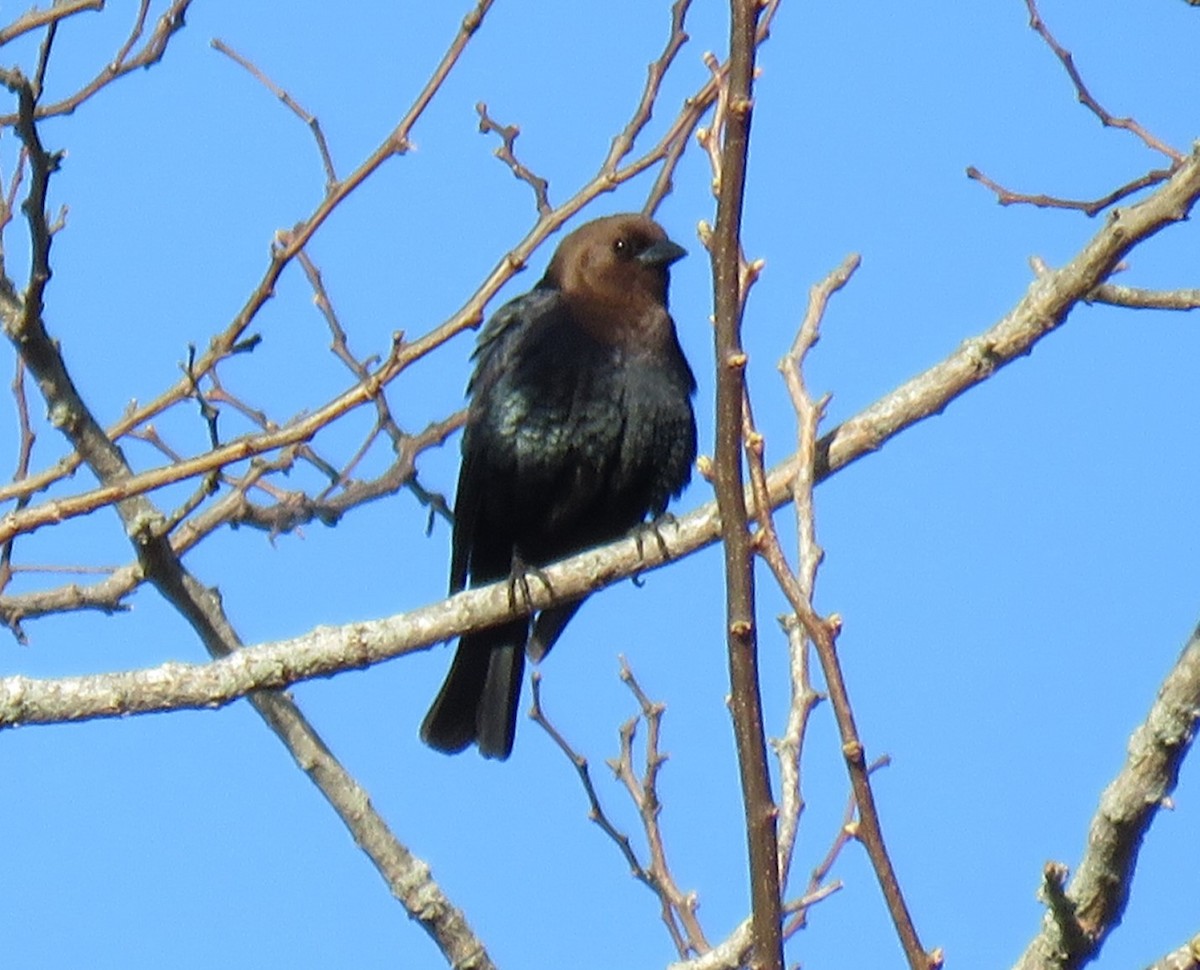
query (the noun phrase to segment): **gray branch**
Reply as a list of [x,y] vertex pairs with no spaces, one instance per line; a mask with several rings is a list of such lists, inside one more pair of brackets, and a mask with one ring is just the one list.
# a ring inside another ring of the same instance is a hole
[[[1118,775],[1103,793],[1088,833],[1087,851],[1066,890],[1061,889],[1065,868],[1053,863],[1047,867],[1048,909],[1041,930],[1015,965],[1016,970],[1074,970],[1096,957],[1108,933],[1120,923],[1128,897],[1130,884],[1143,838],[1177,783],[1178,773],[1192,741],[1200,714],[1200,630],[1198,626],[1162,686],[1145,722],[1135,730],[1128,744],[1127,760]],[[1192,963],[1164,963],[1163,966],[1195,966],[1195,950]]]
[[1200,935],[1197,935],[1185,945],[1162,958],[1146,970],[1200,970]]

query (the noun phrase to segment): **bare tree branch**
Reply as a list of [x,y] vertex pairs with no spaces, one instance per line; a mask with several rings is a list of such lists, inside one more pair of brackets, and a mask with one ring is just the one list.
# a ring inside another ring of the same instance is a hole
[[[1150,966],[1147,970],[1200,970],[1200,935],[1197,935],[1185,945]],[[1200,4],[1200,0],[1194,0],[1195,4]]]
[[793,499],[797,513],[801,567],[798,575],[789,567],[770,513],[765,471],[762,462],[763,446],[746,401],[748,462],[758,515],[758,548],[818,653],[842,742],[842,748],[860,818],[855,833],[866,847],[911,970],[933,970],[942,964],[940,951],[927,952],[922,946],[884,842],[882,828],[869,778],[864,746],[858,732],[836,649],[842,622],[838,616],[821,617],[812,605],[815,575],[823,553],[816,541],[812,491],[815,481],[817,429],[826,401],[814,402],[806,387],[802,370],[805,357],[818,338],[820,321],[830,295],[843,285],[859,263],[856,254],[811,290],[809,306],[790,351],[780,365],[797,416],[799,468],[793,485]]
[[1049,906],[1042,928],[1014,966],[1018,970],[1073,970],[1095,959],[1107,935],[1122,919],[1141,844],[1153,820],[1177,784],[1179,770],[1193,740],[1200,716],[1200,627],[1196,628],[1172,671],[1166,677],[1145,722],[1136,729],[1129,742],[1127,759],[1122,769],[1102,795],[1088,834],[1087,850],[1071,882],[1063,888],[1067,868],[1060,863],[1049,863],[1042,892]]
[[1145,188],[1160,183],[1171,176],[1173,169],[1157,169],[1138,177],[1097,199],[1091,201],[1067,199],[1044,194],[1026,194],[1010,190],[991,179],[974,166],[968,166],[966,173],[968,178],[978,181],[994,192],[1000,205],[1027,204],[1043,208],[1058,208],[1082,211],[1090,217],[1094,217],[1116,203]]
[[319,121],[316,116],[302,107],[287,91],[276,84],[259,68],[251,61],[231,48],[217,37],[209,41],[212,47],[227,56],[246,70],[303,121],[313,134],[326,176],[326,191],[330,193],[338,182],[336,171],[327,142]]
[[[780,765],[780,805],[779,862],[781,880],[785,885],[789,875],[803,800],[800,787],[799,761],[809,717],[820,697],[812,688],[809,677],[809,645],[802,626],[794,613],[783,618],[783,625],[788,637],[791,690],[788,718],[784,734],[775,746]],[[798,589],[805,601],[812,604],[816,573],[824,554],[816,539],[812,495],[815,484],[815,454],[817,427],[823,403],[811,412],[811,422],[801,422],[798,438],[798,470],[792,486],[792,498],[796,516],[801,564],[796,574]],[[845,286],[861,261],[856,254],[849,257],[827,277],[810,289],[809,306],[788,359],[795,361],[793,371],[815,343],[828,301],[835,292]],[[748,452],[759,528],[774,533],[774,525],[768,507],[761,438],[748,436]],[[789,368],[785,360],[779,366],[786,374]],[[775,536],[774,548],[782,553]]]
[[662,54],[649,65],[647,79],[641,100],[625,129],[614,138],[609,153],[601,167],[602,171],[615,173],[619,165],[631,152],[640,134],[651,119],[662,81],[678,53],[689,39],[685,27],[686,16],[692,0],[676,0],[671,8],[672,20],[668,40]]
[[42,10],[33,8],[6,26],[0,28],[0,47],[23,34],[41,27],[56,24],[69,17],[81,12],[103,10],[105,0],[61,0]]
[[651,859],[649,870],[653,875],[665,913],[670,915],[672,924],[677,918],[686,936],[686,944],[679,946],[679,955],[700,954],[709,951],[710,945],[697,916],[698,900],[695,893],[685,893],[679,887],[669,866],[660,821],[662,806],[658,790],[658,773],[667,760],[660,747],[661,724],[666,705],[651,700],[641,688],[623,655],[620,659],[622,681],[629,687],[639,705],[647,736],[644,743],[644,770],[639,778],[634,768],[634,738],[639,720],[636,716],[625,722],[620,729],[621,749],[619,757],[608,761],[609,766],[628,792],[639,812],[650,851]]
[[1012,191],[991,179],[974,166],[969,166],[966,171],[967,176],[982,183],[994,192],[1000,205],[1029,204],[1040,207],[1072,209],[1094,216],[1136,192],[1161,182],[1170,177],[1187,156],[1153,136],[1132,117],[1119,118],[1112,115],[1092,95],[1075,65],[1071,53],[1059,44],[1041,17],[1035,0],[1025,0],[1031,26],[1051,49],[1062,65],[1075,88],[1078,101],[1089,109],[1105,126],[1121,128],[1135,135],[1148,147],[1167,156],[1172,162],[1167,169],[1154,170],[1130,181],[1098,199],[1090,201],[1068,199],[1044,194],[1029,194]]
[[649,729],[645,750],[646,771],[641,780],[636,777],[633,767],[633,739],[638,718],[632,718],[621,727],[621,755],[607,762],[632,798],[641,818],[652,858],[648,865],[641,862],[628,835],[617,828],[603,808],[592,779],[587,758],[575,750],[545,713],[541,698],[541,673],[533,673],[533,704],[529,715],[549,736],[575,768],[589,803],[588,816],[616,845],[634,877],[656,895],[660,904],[662,920],[680,956],[707,952],[710,948],[696,913],[698,902],[695,894],[681,892],[667,864],[658,818],[661,807],[657,793],[657,772],[666,758],[658,750],[658,733],[664,706],[650,701],[639,688],[622,656],[621,676],[636,696]]
[[493,132],[500,136],[502,144],[493,153],[507,165],[516,178],[527,183],[534,192],[536,207],[539,217],[546,217],[552,210],[548,195],[549,184],[547,180],[535,174],[518,160],[515,154],[515,141],[520,132],[518,125],[501,125],[489,115],[486,103],[481,101],[476,104],[476,111],[480,118],[479,129],[481,133]]
[[1109,283],[1105,283],[1097,287],[1089,297],[1089,302],[1101,303],[1135,309],[1186,310],[1200,309],[1200,289],[1183,289],[1167,291],[1152,290]]
[[[107,63],[94,79],[66,98],[51,104],[38,104],[33,120],[41,120],[47,117],[69,114],[107,85],[137,69],[150,67],[162,60],[171,39],[185,24],[185,17],[192,0],[174,0],[169,7],[158,19],[151,35],[141,49],[130,58],[130,53],[143,32],[148,13],[150,0],[141,0],[138,14],[130,34],[114,58]],[[0,116],[0,128],[12,126],[18,123],[20,112],[13,114]],[[62,18],[54,18],[52,22],[57,24]]]
[[1167,156],[1175,164],[1181,163],[1187,156],[1153,136],[1131,117],[1115,117],[1102,106],[1090,93],[1074,63],[1071,53],[1059,44],[1046,25],[1037,8],[1036,0],[1025,0],[1030,19],[1030,27],[1038,33],[1054,53],[1068,74],[1076,90],[1078,100],[1096,115],[1104,126],[1121,128],[1135,135],[1148,147]]
[[776,831],[777,814],[771,791],[758,675],[753,550],[746,509],[742,473],[744,373],[747,358],[741,344],[741,323],[746,290],[742,269],[740,234],[751,121],[758,0],[731,0],[730,55],[720,160],[714,159],[714,185],[718,197],[716,223],[710,242],[713,271],[717,381],[715,483],[722,524],[726,587],[727,643],[730,673],[730,705],[733,717],[747,832],[752,911],[753,943],[749,965],[755,970],[783,970],[781,900]]

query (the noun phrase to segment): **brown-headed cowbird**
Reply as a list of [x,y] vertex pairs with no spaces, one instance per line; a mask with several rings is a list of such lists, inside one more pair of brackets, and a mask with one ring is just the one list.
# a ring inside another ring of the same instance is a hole
[[[669,500],[687,485],[697,448],[691,401],[696,382],[680,347],[667,305],[669,266],[686,254],[653,219],[628,213],[591,221],[565,236],[537,287],[502,307],[486,325],[478,341],[455,505],[450,592],[507,578],[515,585],[521,572],[616,538],[664,512]],[[545,656],[583,599],[556,605],[538,614],[461,637],[449,674],[420,728],[423,741],[442,751],[456,753],[475,741],[484,757],[504,759],[511,753],[526,650],[535,661]]]

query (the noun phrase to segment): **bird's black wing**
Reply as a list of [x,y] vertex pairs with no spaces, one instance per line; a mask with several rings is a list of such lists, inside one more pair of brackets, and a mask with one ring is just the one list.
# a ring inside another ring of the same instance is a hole
[[[456,495],[450,578],[451,593],[508,575],[515,547],[512,518],[502,513],[511,506],[511,495],[518,486],[513,448],[496,421],[515,420],[511,402],[506,402],[500,386],[506,373],[516,366],[531,335],[558,306],[557,292],[543,287],[503,305],[486,324],[473,357],[477,364],[468,386],[471,399],[462,444],[463,454]],[[421,733],[426,743],[446,752],[455,752],[475,741],[485,757],[505,759],[511,753],[530,620],[523,618],[461,637],[450,672],[422,724]]]
[[[482,558],[487,579],[496,579],[505,573],[510,565],[511,551],[481,549],[478,525],[483,502],[488,488],[495,483],[498,457],[490,447],[489,434],[481,427],[492,405],[492,392],[523,340],[545,315],[555,313],[561,299],[556,290],[540,287],[503,305],[490,319],[481,333],[472,357],[476,365],[467,387],[471,400],[462,442],[462,457],[455,501],[450,586],[452,594],[466,588],[469,575],[477,573],[471,566]],[[491,543],[503,547],[503,537],[493,535]],[[503,562],[493,562],[498,556]]]
[[555,288],[539,285],[539,287],[517,297],[500,307],[487,322],[480,334],[472,357],[477,363],[475,372],[468,386],[468,391],[474,393],[476,385],[489,363],[515,335],[525,331],[531,323],[560,305],[561,295]]

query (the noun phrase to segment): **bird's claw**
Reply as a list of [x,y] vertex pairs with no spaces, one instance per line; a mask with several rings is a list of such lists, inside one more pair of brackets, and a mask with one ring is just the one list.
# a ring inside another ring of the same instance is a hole
[[[541,583],[547,592],[553,595],[553,588],[544,572],[541,568],[527,564],[518,554],[514,553],[508,582],[508,599],[510,611],[516,612],[533,613],[532,595],[529,586],[529,577],[534,577]],[[518,607],[516,594],[519,588],[522,606]]]
[[645,559],[644,542],[645,535],[649,533],[653,535],[661,556],[665,561],[671,558],[669,549],[660,527],[667,524],[678,527],[677,518],[671,512],[665,512],[655,519],[648,522],[639,523],[634,529],[632,534],[638,551],[639,559]]

